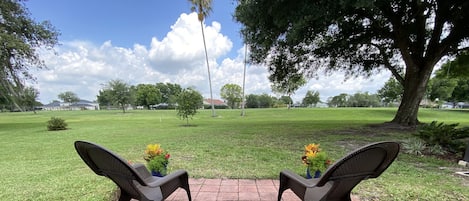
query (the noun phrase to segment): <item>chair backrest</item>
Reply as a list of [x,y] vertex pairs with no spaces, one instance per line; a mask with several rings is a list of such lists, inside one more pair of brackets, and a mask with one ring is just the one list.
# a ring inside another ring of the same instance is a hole
[[325,197],[328,199],[333,200],[337,198],[345,197],[349,196],[351,190],[361,181],[368,178],[376,178],[390,166],[397,156],[400,148],[399,144],[395,142],[379,142],[377,143],[373,143],[360,148],[352,152],[336,162],[331,166],[328,169],[318,181],[317,186],[322,186],[329,182],[333,185]]
[[85,163],[97,174],[101,176],[106,176],[117,184],[121,189],[126,191],[130,195],[135,198],[139,198],[141,194],[139,192],[138,188],[134,185],[134,181],[138,181],[141,185],[145,185],[145,182],[143,180],[133,167],[130,166],[127,161],[126,161],[117,155],[106,149],[96,144],[90,142],[80,141],[75,141],[75,148],[78,153]]

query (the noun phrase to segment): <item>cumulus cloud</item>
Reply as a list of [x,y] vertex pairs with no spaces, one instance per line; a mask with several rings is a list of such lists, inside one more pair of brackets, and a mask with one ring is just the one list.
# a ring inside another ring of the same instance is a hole
[[41,101],[46,103],[56,99],[58,94],[65,91],[72,91],[82,98],[91,100],[95,100],[99,89],[103,88],[103,84],[113,79],[121,79],[132,84],[136,81],[143,81],[158,74],[150,69],[146,63],[144,52],[141,46],[137,45],[132,49],[128,49],[114,46],[108,41],[99,46],[93,44],[88,42],[78,41],[66,42],[61,46],[56,49],[57,55],[50,52],[41,55],[49,69],[37,72],[37,77],[38,81],[36,85],[40,92]]
[[378,72],[368,78],[362,77],[355,77],[346,79],[345,74],[338,72],[328,76],[321,77],[317,79],[310,79],[305,86],[304,86],[297,91],[294,96],[294,100],[302,102],[301,101],[308,90],[314,91],[318,91],[320,94],[321,101],[326,102],[329,97],[335,96],[341,94],[341,93],[352,94],[359,92],[363,93],[367,92],[372,94],[384,86],[384,83],[388,80],[392,73],[385,71],[387,72]]
[[[166,73],[176,73],[182,69],[192,68],[196,68],[201,65],[205,65],[205,56],[200,23],[197,18],[197,14],[195,13],[187,14],[183,13],[171,28],[171,31],[161,41],[154,37],[152,38],[151,45],[148,56],[152,66],[155,70]],[[204,25],[205,40],[206,42],[209,59],[213,61],[215,59],[226,54],[232,47],[232,42],[225,36],[220,33],[221,27],[220,23],[216,22],[212,22],[211,26]]]

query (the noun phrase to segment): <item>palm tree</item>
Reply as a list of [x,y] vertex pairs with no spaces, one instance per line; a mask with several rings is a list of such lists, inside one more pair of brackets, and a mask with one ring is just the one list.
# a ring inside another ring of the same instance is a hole
[[206,44],[205,39],[203,23],[204,18],[209,15],[209,14],[212,10],[212,0],[188,0],[190,1],[192,5],[191,9],[193,12],[197,12],[199,21],[201,26],[203,40],[205,53],[206,62],[208,74],[209,83],[210,91],[210,97],[212,113],[212,117],[216,117],[215,110],[213,101],[213,97],[211,79],[210,70],[208,57]]

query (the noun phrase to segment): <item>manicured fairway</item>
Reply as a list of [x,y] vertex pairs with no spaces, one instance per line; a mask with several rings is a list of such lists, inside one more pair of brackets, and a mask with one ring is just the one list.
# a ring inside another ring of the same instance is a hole
[[[0,199],[6,200],[107,200],[114,189],[114,184],[107,179],[95,175],[81,160],[73,148],[73,142],[77,140],[87,140],[103,145],[129,160],[136,162],[143,162],[143,151],[148,143],[160,143],[171,155],[170,170],[186,169],[193,178],[277,178],[280,171],[287,168],[304,175],[304,168],[300,159],[305,144],[318,143],[336,160],[349,151],[367,143],[384,140],[393,140],[402,141],[410,137],[410,133],[401,133],[378,130],[365,126],[391,120],[396,108],[341,108],[291,109],[255,109],[246,111],[247,116],[240,117],[241,110],[217,110],[218,117],[212,119],[210,110],[203,110],[190,121],[191,126],[185,126],[185,121],[179,120],[174,110],[133,111],[123,114],[120,110],[106,111],[41,111],[36,114],[30,113],[0,113]],[[362,183],[353,192],[368,200],[469,200],[469,180],[453,175],[453,170],[460,167],[450,162],[429,157],[417,157],[401,153],[398,159],[380,178]],[[469,112],[421,109],[420,120],[426,123],[435,120],[447,123],[460,123],[465,126],[469,126]],[[46,122],[53,116],[65,119],[69,126],[68,130],[51,132],[46,130]]]

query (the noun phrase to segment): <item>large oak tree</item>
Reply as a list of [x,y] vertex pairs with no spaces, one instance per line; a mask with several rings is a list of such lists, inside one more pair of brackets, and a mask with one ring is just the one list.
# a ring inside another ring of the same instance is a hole
[[338,70],[346,71],[349,76],[358,75],[371,75],[379,70],[388,69],[404,87],[402,101],[392,122],[404,125],[415,125],[419,122],[417,116],[420,102],[424,95],[428,81],[435,66],[444,56],[454,55],[468,47],[469,29],[469,0],[409,0],[405,1],[397,0],[339,0],[335,1],[325,0],[299,0],[295,1],[273,0],[240,0],[235,13],[235,19],[243,24],[242,33],[251,51],[251,62],[267,64],[272,76],[276,76],[280,80],[293,74],[304,74],[311,77],[318,76],[318,72],[325,69],[327,73]]
[[0,0],[0,93],[1,99],[13,104],[19,109],[22,109],[17,105],[21,95],[19,92],[23,91],[25,87],[24,84],[26,80],[34,80],[34,76],[30,72],[31,68],[41,69],[45,67],[44,63],[40,59],[37,50],[42,47],[51,48],[57,44],[57,39],[58,33],[52,25],[48,21],[40,22],[35,22],[30,16],[30,14],[23,4],[21,0]]

